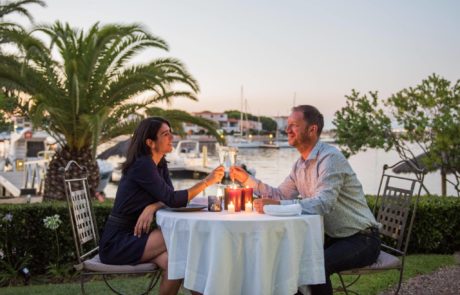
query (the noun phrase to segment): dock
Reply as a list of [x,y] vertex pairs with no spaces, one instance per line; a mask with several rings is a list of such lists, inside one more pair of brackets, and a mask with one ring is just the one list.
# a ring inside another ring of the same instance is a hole
[[0,172],[0,196],[5,196],[18,197],[28,195],[36,195],[36,188],[26,188],[25,184],[26,172],[24,171],[17,171],[15,172]]
[[36,160],[32,161],[24,162],[24,169],[20,171],[10,171],[0,172],[0,203],[23,203],[38,202],[42,199],[41,195],[44,183],[45,174],[48,161],[42,160]]

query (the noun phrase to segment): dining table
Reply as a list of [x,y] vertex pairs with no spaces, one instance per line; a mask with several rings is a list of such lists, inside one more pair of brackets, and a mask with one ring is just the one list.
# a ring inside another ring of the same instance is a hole
[[308,290],[304,286],[325,283],[323,241],[324,233],[322,216],[315,215],[274,216],[252,212],[229,213],[225,210],[220,212],[196,211],[175,211],[161,208],[156,214],[156,221],[163,234],[168,254],[168,279],[182,279],[185,288],[204,294],[230,295],[235,294],[280,294],[293,295],[299,290]]

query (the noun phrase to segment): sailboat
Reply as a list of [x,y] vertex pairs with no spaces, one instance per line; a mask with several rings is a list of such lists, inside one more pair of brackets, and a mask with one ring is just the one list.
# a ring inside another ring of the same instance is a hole
[[[227,144],[229,147],[244,148],[260,148],[263,143],[259,141],[254,141],[248,136],[249,137],[244,137],[244,124],[248,121],[247,118],[247,111],[246,114],[246,119],[244,119],[243,111],[244,99],[243,90],[243,86],[241,86],[241,102],[240,121],[239,125],[240,129],[240,133],[233,136],[227,136]],[[247,100],[246,102],[246,112],[247,110]]]

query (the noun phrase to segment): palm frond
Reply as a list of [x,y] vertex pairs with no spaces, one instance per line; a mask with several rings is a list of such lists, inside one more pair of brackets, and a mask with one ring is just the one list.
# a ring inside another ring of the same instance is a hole
[[17,13],[27,17],[31,22],[33,22],[33,18],[31,14],[29,12],[24,6],[30,4],[37,4],[43,7],[46,7],[46,3],[44,1],[40,0],[19,0],[21,1],[17,1],[7,2],[1,6],[0,4],[0,19],[9,14],[16,13]]

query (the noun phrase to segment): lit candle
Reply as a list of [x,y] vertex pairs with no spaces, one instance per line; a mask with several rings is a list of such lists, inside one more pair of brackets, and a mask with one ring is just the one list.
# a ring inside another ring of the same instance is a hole
[[[247,186],[244,188],[242,188],[242,194],[241,199],[242,203],[240,203],[244,205],[245,208],[246,202],[247,203],[252,203],[253,199],[253,188]],[[245,210],[246,209],[244,208],[241,209]],[[251,209],[252,211],[252,207],[251,205]]]
[[237,187],[236,185],[232,186],[229,186],[225,188],[225,209],[228,209],[228,205],[231,201],[234,204],[235,212],[240,212],[244,203],[241,202],[242,194],[242,189]]
[[235,207],[233,203],[234,202],[230,202],[228,205],[228,213],[235,213]]
[[253,209],[252,207],[252,203],[248,201],[248,202],[245,203],[245,212],[250,213],[251,213]]

